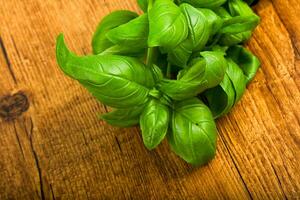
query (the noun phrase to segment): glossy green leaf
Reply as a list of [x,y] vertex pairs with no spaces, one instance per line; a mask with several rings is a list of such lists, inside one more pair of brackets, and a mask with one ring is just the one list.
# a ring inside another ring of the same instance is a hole
[[227,63],[222,52],[210,52],[202,52],[199,54],[203,57],[198,58],[196,62],[190,67],[181,71],[178,76],[178,80],[170,80],[166,79],[162,81],[159,85],[159,89],[170,97],[175,100],[181,100],[186,99],[197,96],[200,93],[209,88],[215,87],[222,81],[227,67]]
[[245,91],[246,87],[246,80],[242,70],[238,67],[239,66],[230,59],[227,59],[228,65],[224,78],[220,85],[216,87],[206,91],[204,95],[205,95],[206,99],[214,117],[217,118],[222,116],[228,113],[233,107],[241,98]]
[[168,130],[170,114],[169,108],[165,105],[161,103],[157,100],[156,99],[152,99],[147,105],[144,110],[140,118],[140,125],[142,133],[142,137],[145,145],[148,149],[153,149],[159,145],[166,135],[166,134]]
[[196,165],[201,165],[205,164],[211,160],[215,155],[216,151],[217,131],[215,123],[211,113],[208,107],[202,102],[196,98],[192,98],[184,101],[179,102],[175,102],[171,123],[172,130],[168,133],[168,140],[170,144],[173,151],[187,162]]
[[229,0],[228,2],[229,12],[227,12],[224,8],[220,8],[216,10],[222,17],[226,19],[225,25],[222,29],[221,33],[223,32],[224,33],[221,38],[219,42],[221,45],[232,46],[243,42],[247,40],[251,37],[252,32],[258,24],[260,20],[260,19],[252,10],[247,3],[241,0]]
[[246,89],[246,79],[241,68],[232,60],[231,59],[227,59],[228,65],[227,71],[226,72],[230,79],[232,83],[233,87],[235,91],[235,104],[240,100]]
[[248,85],[249,84],[256,74],[260,66],[260,62],[258,58],[255,56],[249,51],[243,47],[241,46],[234,46],[230,48],[229,48],[227,52],[229,58],[231,58],[234,62],[238,64],[239,66],[243,71],[246,77],[246,81]]
[[173,64],[179,66],[185,66],[187,63],[193,51],[199,51],[203,49],[207,42],[209,38],[212,31],[212,28],[208,22],[205,15],[199,10],[195,8],[188,4],[185,3],[180,5],[180,7],[186,18],[188,25],[189,32],[188,37],[188,38],[181,43],[173,50],[169,53],[169,55],[168,60]]
[[114,28],[107,32],[106,37],[116,45],[130,47],[131,52],[139,52],[144,49],[148,48],[147,42],[149,29],[148,18],[147,14],[144,14],[130,21],[115,28]]
[[190,4],[196,7],[207,8],[215,8],[220,6],[224,4],[227,0],[180,0],[180,2],[185,2]]
[[231,81],[227,74],[226,73],[223,80],[219,85],[214,88],[205,91],[204,95],[208,103],[208,105],[215,119],[220,117],[229,112],[232,107],[233,107],[235,100],[235,92]]
[[99,117],[104,120],[111,125],[121,127],[131,127],[137,125],[139,122],[140,116],[144,109],[144,106],[137,106],[133,107],[124,109],[118,109],[114,110],[111,112],[104,114],[103,114]]
[[119,11],[115,11],[104,17],[97,27],[96,31],[94,34],[92,41],[92,45],[94,54],[99,54],[101,53],[108,48],[114,45],[111,41],[110,42],[106,36],[107,32],[112,29],[126,23],[135,18],[138,16],[136,13],[129,11],[125,10],[121,10]]
[[170,0],[156,0],[153,6],[150,10],[148,14],[149,22],[149,31],[148,46],[153,47],[157,46],[161,46],[170,51],[178,45],[187,38],[188,34],[188,27],[186,19],[180,8]]
[[152,71],[136,59],[128,57],[112,55],[103,56],[101,55],[96,55],[79,57],[69,51],[64,42],[63,35],[60,35],[57,40],[57,47],[56,49],[57,61],[62,70],[68,75],[77,80],[85,87],[99,100],[106,105],[117,108],[127,108],[145,104],[148,100],[148,94],[155,83]]
[[223,20],[213,11],[209,9],[199,8],[198,10],[204,14],[208,23],[208,27],[212,27],[210,28],[211,30],[211,38],[214,35],[220,30],[223,25]]

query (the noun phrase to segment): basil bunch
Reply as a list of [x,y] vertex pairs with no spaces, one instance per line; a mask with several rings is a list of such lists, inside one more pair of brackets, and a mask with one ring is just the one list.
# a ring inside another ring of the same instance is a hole
[[259,22],[259,18],[248,6],[254,1],[229,0],[136,0],[144,12],[140,17],[137,13],[125,10],[112,12],[101,21],[97,28],[92,41],[93,55],[83,56],[77,56],[68,49],[64,41],[63,35],[58,36],[56,51],[57,61],[62,70],[69,76],[77,80],[102,103],[113,108],[113,111],[102,115],[101,118],[112,125],[122,127],[128,127],[140,124],[144,144],[149,150],[157,147],[166,136],[172,150],[187,162],[196,165],[201,165],[206,163],[214,157],[216,150],[217,129],[214,120],[229,112],[240,99],[245,91],[246,87],[256,74],[260,64],[259,60],[247,50],[239,45],[248,39]]

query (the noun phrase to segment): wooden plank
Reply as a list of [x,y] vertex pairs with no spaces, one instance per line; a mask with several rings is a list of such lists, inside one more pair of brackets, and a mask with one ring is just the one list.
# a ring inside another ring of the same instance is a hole
[[216,159],[206,166],[196,169],[186,164],[171,152],[166,142],[150,153],[143,146],[138,128],[124,129],[114,128],[97,119],[96,114],[106,112],[106,108],[101,104],[96,102],[94,98],[77,83],[63,75],[55,62],[55,37],[61,32],[65,33],[67,42],[71,49],[80,54],[91,53],[90,42],[92,34],[99,20],[111,11],[117,9],[139,10],[134,0],[119,0],[103,1],[85,0],[71,1],[29,0],[25,2],[15,0],[9,1],[0,0],[0,13],[4,13],[0,23],[1,32],[0,75],[0,98],[6,95],[12,95],[22,91],[29,100],[29,110],[9,121],[0,118],[0,199],[14,198],[19,199],[53,199],[57,198],[70,199],[78,198],[85,199],[109,198],[158,199],[180,199],[184,198],[223,199],[293,199],[300,198],[300,189],[299,154],[300,149],[299,106],[300,101],[299,88],[299,27],[292,24],[299,24],[299,6],[296,0],[290,1],[263,0],[254,8],[262,18],[262,22],[247,46],[262,59],[262,67],[254,81],[249,87],[243,99],[229,115],[218,121],[218,127],[220,134]]

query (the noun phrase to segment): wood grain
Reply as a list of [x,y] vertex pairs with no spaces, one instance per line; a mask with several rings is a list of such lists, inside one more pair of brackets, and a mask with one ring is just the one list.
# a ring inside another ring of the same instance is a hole
[[[115,128],[97,119],[97,113],[106,112],[106,108],[95,100],[87,91],[74,81],[64,76],[58,68],[55,59],[55,38],[61,32],[65,33],[66,40],[71,49],[80,54],[91,53],[90,42],[94,30],[100,19],[111,11],[117,9],[127,9],[139,11],[134,0],[80,0],[74,1],[60,0],[30,0],[26,1],[12,0],[0,0],[0,99],[6,98],[5,104],[0,105],[0,158],[0,199],[300,199],[300,95],[299,91],[300,81],[300,4],[299,0],[262,0],[253,8],[261,17],[261,23],[247,45],[262,61],[262,66],[253,82],[248,88],[242,100],[230,114],[218,121],[219,134],[217,155],[215,159],[206,166],[199,168],[192,168],[172,153],[165,141],[154,151],[147,151],[143,145],[138,128],[125,129]],[[16,98],[16,94],[23,94],[25,99]],[[25,100],[29,102],[29,109],[26,108]]]

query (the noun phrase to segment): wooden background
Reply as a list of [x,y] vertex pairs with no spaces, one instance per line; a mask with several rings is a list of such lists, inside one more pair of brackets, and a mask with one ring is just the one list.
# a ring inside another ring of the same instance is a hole
[[78,54],[86,54],[91,52],[90,41],[97,24],[103,16],[116,9],[138,10],[135,0],[0,0],[0,28],[1,32],[0,71],[0,199],[163,199],[300,199],[300,89],[300,0],[262,0],[254,8],[263,20],[247,46],[262,60],[262,67],[241,101],[231,113],[218,121],[219,135],[217,157],[203,168],[193,168],[185,163],[171,152],[166,141],[154,151],[148,151],[144,148],[138,128],[124,129],[114,128],[96,118],[97,113],[104,113],[107,109],[95,100],[91,95],[76,82],[64,76],[57,66],[55,58],[55,38],[62,31],[65,35],[67,44]]

